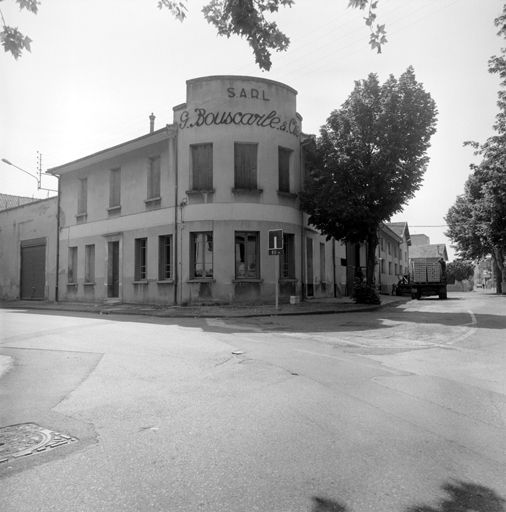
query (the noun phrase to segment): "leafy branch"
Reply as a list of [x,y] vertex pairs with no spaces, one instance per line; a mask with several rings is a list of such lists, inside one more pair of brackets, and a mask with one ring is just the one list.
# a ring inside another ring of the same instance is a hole
[[[268,21],[267,15],[278,12],[280,7],[292,7],[296,0],[210,0],[202,9],[205,19],[216,28],[219,35],[225,36],[238,35],[245,38],[252,49],[255,57],[255,61],[262,70],[270,70],[272,65],[271,56],[273,51],[285,51],[289,47],[290,39],[280,30],[275,22]],[[374,11],[377,7],[379,0],[349,0],[348,7],[368,11],[364,21],[371,31],[369,44],[381,54],[382,45],[387,42],[386,38],[385,25],[376,24],[376,30],[374,26],[377,16]],[[7,26],[0,8],[2,27],[0,34],[0,39],[5,51],[12,54],[16,60],[21,56],[23,50],[31,51],[30,45],[32,40],[20,32],[17,27]],[[186,19],[188,10],[187,6],[188,0],[158,0],[158,9],[168,9],[173,16],[182,23]],[[20,10],[25,9],[37,15],[39,0],[12,0],[19,4]]]

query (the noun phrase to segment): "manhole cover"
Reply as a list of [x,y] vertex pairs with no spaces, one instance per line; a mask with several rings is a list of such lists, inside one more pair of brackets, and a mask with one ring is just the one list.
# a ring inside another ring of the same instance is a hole
[[24,423],[0,428],[0,464],[32,455],[48,451],[58,447],[78,441],[77,438],[65,435],[39,426],[33,423]]

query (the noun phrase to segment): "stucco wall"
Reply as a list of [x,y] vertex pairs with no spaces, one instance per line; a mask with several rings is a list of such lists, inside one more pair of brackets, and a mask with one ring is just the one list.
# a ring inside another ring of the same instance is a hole
[[21,248],[21,242],[45,237],[46,243],[46,278],[44,298],[54,301],[56,280],[55,268],[56,264],[56,223],[57,197],[38,201],[0,212],[0,300],[16,300],[20,298]]

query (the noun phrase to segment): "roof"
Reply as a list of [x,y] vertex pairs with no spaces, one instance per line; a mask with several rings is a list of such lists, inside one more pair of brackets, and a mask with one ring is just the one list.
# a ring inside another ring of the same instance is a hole
[[393,231],[400,237],[404,240],[405,238],[408,246],[411,246],[411,239],[407,222],[393,222],[391,223],[386,223],[385,225],[387,226]]
[[4,210],[17,207],[31,202],[38,201],[39,199],[27,197],[9,195],[0,193],[0,210]]
[[380,224],[380,231],[388,235],[399,243],[403,242],[402,236],[397,233],[396,231],[392,230],[388,224]]
[[409,259],[426,258],[442,258],[446,261],[448,260],[448,256],[445,244],[427,244],[425,245],[417,245],[411,246],[409,253]]

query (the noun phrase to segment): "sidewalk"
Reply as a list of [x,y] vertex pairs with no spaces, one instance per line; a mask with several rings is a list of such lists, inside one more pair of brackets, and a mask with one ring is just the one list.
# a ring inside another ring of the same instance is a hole
[[386,306],[393,306],[405,303],[411,299],[406,296],[402,297],[381,295],[381,305],[355,304],[349,297],[333,298],[309,299],[297,304],[281,303],[276,313],[275,304],[261,304],[247,303],[207,305],[173,306],[141,304],[131,304],[121,303],[117,304],[73,302],[57,302],[20,300],[16,301],[0,301],[0,309],[26,309],[92,313],[105,315],[110,314],[135,315],[168,318],[191,317],[207,318],[224,317],[253,317],[262,316],[285,315],[329,314],[336,313],[373,311]]

